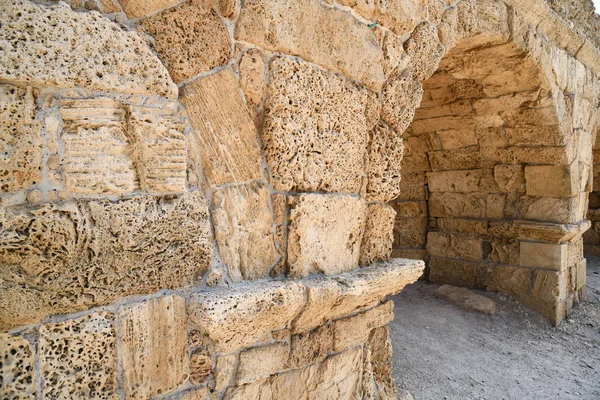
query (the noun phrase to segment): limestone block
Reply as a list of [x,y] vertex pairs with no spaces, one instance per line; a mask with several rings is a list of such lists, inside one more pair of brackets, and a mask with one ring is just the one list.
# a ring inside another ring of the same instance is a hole
[[224,399],[231,400],[244,400],[248,399],[265,400],[273,400],[275,399],[272,394],[272,390],[269,379],[264,380],[255,382],[248,384],[231,388],[226,391]]
[[154,12],[161,9],[171,6],[179,2],[179,0],[119,0],[121,6],[129,18],[138,18]]
[[288,253],[289,275],[295,277],[300,277],[320,271],[326,275],[335,275],[355,269],[358,265],[360,253],[360,247],[365,227],[366,213],[366,205],[363,199],[340,195],[304,194],[289,198],[291,207],[288,230]]
[[519,241],[515,239],[505,240],[493,238],[491,242],[492,250],[489,256],[490,259],[497,263],[503,264],[514,265],[519,265],[520,246]]
[[275,0],[259,0],[252,2],[244,1],[237,24],[235,35],[236,39],[252,43],[264,49],[295,55],[324,67],[341,73],[352,79],[363,82],[369,87],[379,91],[385,79],[383,71],[383,53],[373,32],[364,24],[360,22],[348,12],[333,8],[327,8],[316,0],[300,0],[292,2],[282,2]]
[[[418,137],[409,137],[403,141],[405,148],[404,155],[401,166],[401,170],[403,175],[408,172],[416,172],[420,173],[431,170],[427,153],[427,147],[425,141]],[[401,186],[408,185],[408,183],[403,182]],[[425,181],[423,178],[423,185]]]
[[0,192],[6,192],[18,190],[37,183],[41,180],[42,137],[40,132],[41,126],[37,119],[36,99],[32,87],[25,88],[3,84],[0,88],[0,140],[2,144],[2,157],[0,161]]
[[203,0],[187,0],[184,4],[168,9],[141,21],[141,27],[154,38],[154,48],[167,69],[174,82],[179,83],[200,73],[227,64],[231,55],[231,43],[228,31],[214,8],[211,1]]
[[230,354],[228,355],[221,355],[216,357],[216,363],[214,372],[215,380],[215,391],[219,392],[227,387],[231,385],[237,369],[237,356],[234,354]]
[[561,197],[571,197],[578,193],[577,182],[577,173],[576,166],[571,165],[567,166],[537,166],[527,165],[525,169],[526,191],[527,195],[534,196]]
[[473,288],[485,288],[485,284],[487,276],[488,265],[485,263],[471,261],[450,259],[431,256],[429,260],[429,280],[434,283],[445,284]]
[[379,123],[369,134],[369,140],[367,150],[368,161],[366,197],[367,201],[376,201],[387,202],[396,198],[400,192],[400,181],[401,177],[400,170],[404,149],[402,137],[393,130],[383,123]]
[[514,267],[498,267],[490,268],[487,280],[487,291],[496,291],[511,294],[520,299],[527,297],[529,294],[531,269]]
[[426,218],[404,218],[396,217],[394,227],[394,239],[393,246],[410,247],[420,247],[425,245],[426,241],[426,235],[428,219]]
[[579,290],[585,286],[586,284],[586,274],[587,264],[586,259],[582,260],[576,264],[576,279],[575,290]]
[[[485,214],[487,219],[500,219],[505,218],[504,210],[507,208],[506,201],[507,196],[504,194],[493,193],[487,195],[486,200],[486,209]],[[506,218],[511,217],[511,215],[507,213]]]
[[525,304],[549,318],[556,324],[563,316],[559,315],[561,310],[557,304],[567,296],[567,287],[568,275],[566,271],[557,272],[553,271],[536,270],[532,272],[532,281],[531,292],[529,298],[524,300]]
[[545,223],[519,220],[514,222],[514,226],[518,239],[540,241],[550,243],[563,243],[572,242],[576,240],[591,227],[591,221],[583,221],[577,224],[565,224]]
[[410,72],[405,72],[400,75],[390,78],[383,88],[382,95],[382,108],[381,117],[386,122],[400,135],[406,130],[412,121],[415,114],[415,110],[421,101],[423,90],[421,85],[417,78]]
[[141,189],[148,193],[183,193],[186,188],[186,171],[187,163],[186,156],[187,152],[186,139],[184,134],[185,122],[179,118],[133,111],[130,115],[129,121],[130,127],[130,134],[135,143],[133,154],[138,173]]
[[389,3],[387,2],[363,0],[339,0],[338,3],[354,8],[359,14],[365,18],[373,21],[377,21],[397,34],[402,35],[410,33],[419,21],[425,18],[425,8],[427,1],[419,0],[400,0]]
[[201,388],[196,388],[177,393],[163,398],[167,400],[205,400],[209,393],[209,387],[199,387]]
[[334,331],[334,350],[339,351],[368,341],[371,331],[376,328],[386,325],[394,319],[393,310],[393,301],[387,301],[381,305],[359,314],[343,319],[338,320],[333,323]]
[[389,204],[396,212],[397,217],[427,217],[427,202],[423,201],[408,201],[404,202],[393,202]]
[[444,151],[430,151],[428,154],[432,171],[465,170],[476,169],[484,166],[481,162],[481,156],[479,148],[475,146],[470,147]]
[[2,328],[34,322],[47,315],[81,310],[93,305],[106,304],[121,296],[154,292],[161,289],[182,287],[196,283],[208,266],[212,258],[211,233],[208,210],[203,196],[199,191],[179,197],[158,198],[141,196],[113,203],[109,201],[67,202],[56,205],[45,204],[29,209],[6,209],[3,215],[2,233],[0,243],[0,262],[5,266],[0,273],[0,288],[6,295],[0,297],[0,324]]
[[449,129],[451,130],[446,130],[437,132],[437,136],[438,136],[444,149],[447,150],[459,149],[476,145],[478,141],[474,130],[469,129],[459,130]]
[[271,281],[227,288],[214,288],[192,294],[188,310],[190,317],[213,342],[215,351],[222,352],[232,351],[250,346],[269,331],[286,326],[291,319],[296,316],[305,303],[305,287],[298,283],[293,281],[280,282],[276,281]]
[[38,348],[39,366],[43,380],[42,397],[47,398],[89,398],[118,399],[116,378],[117,366],[116,334],[114,324],[114,315],[106,312],[98,312],[74,319],[56,323],[50,323],[42,325],[39,331],[39,341]]
[[347,79],[304,62],[278,57],[270,63],[270,75],[262,134],[262,138],[266,160],[273,176],[273,184],[276,190],[289,191],[318,191],[356,193],[361,186],[367,143],[367,132],[373,128],[379,118],[379,105],[375,95]]
[[230,69],[225,69],[219,72],[203,78],[198,79],[184,87],[181,94],[181,101],[186,108],[192,126],[200,144],[200,154],[204,173],[212,185],[220,185],[233,182],[242,182],[261,178],[261,159],[256,130],[242,97],[237,80]]
[[430,216],[437,217],[455,217],[478,218],[483,218],[485,211],[485,203],[482,199],[467,193],[444,193],[432,193],[429,202]]
[[488,222],[468,219],[450,218],[437,218],[437,222],[440,229],[444,231],[475,234],[484,235],[488,235]]
[[407,55],[411,57],[411,64],[415,78],[419,81],[423,81],[431,77],[438,68],[440,60],[444,54],[444,48],[438,38],[438,32],[436,26],[428,22],[421,22],[415,29],[405,44],[405,50]]
[[475,192],[479,191],[479,187],[484,171],[479,169],[479,170],[446,171],[440,172],[431,172],[427,174],[429,189],[432,192]]
[[228,268],[230,277],[235,281],[264,278],[276,259],[271,210],[269,204],[270,191],[267,187],[255,182],[247,185],[233,186],[224,188],[214,193],[211,210],[215,235],[221,258]]
[[394,237],[393,232],[396,213],[393,208],[388,205],[377,204],[369,204],[367,208],[367,214],[365,228],[361,245],[360,250],[359,264],[363,266],[372,264],[379,261],[385,261],[390,258]]
[[[177,97],[177,88],[169,78],[167,70],[135,31],[126,32],[116,24],[96,13],[75,13],[66,3],[49,6],[38,5],[26,0],[19,0],[1,4],[0,9],[0,19],[7,22],[0,33],[0,40],[3,44],[5,56],[0,72],[0,79],[46,86],[73,87],[77,86],[96,91],[112,91],[129,94],[159,95],[171,98]],[[48,41],[49,36],[54,40]]]
[[34,361],[33,348],[26,339],[6,334],[0,334],[0,373],[2,384],[0,388],[0,396],[4,399],[34,399],[36,396],[36,390],[37,382]]
[[521,191],[524,186],[525,182],[523,167],[520,165],[498,165],[494,167],[494,178],[500,190],[504,192],[508,192]]
[[560,271],[564,270],[568,267],[567,262],[567,250],[568,246],[565,244],[552,244],[528,242],[521,241],[520,246],[520,265],[522,266]]
[[286,364],[286,369],[294,369],[320,361],[326,357],[329,352],[333,349],[333,325],[323,325],[311,331],[293,335],[290,342],[290,354]]
[[564,223],[570,223],[575,222],[574,212],[577,206],[575,197],[571,198],[550,198],[546,197],[542,198],[536,197],[525,197],[520,199],[519,204],[520,213],[525,219],[549,222]]
[[374,30],[375,35],[379,38],[379,44],[383,51],[383,63],[384,77],[389,78],[394,72],[399,73],[407,68],[410,60],[408,56],[405,54],[403,46],[403,40],[402,36],[397,35],[390,31],[382,29],[378,25]]
[[263,379],[283,370],[288,358],[290,348],[288,343],[282,342],[275,342],[275,343],[252,348],[241,352],[237,371],[236,384],[241,385]]
[[307,302],[305,307],[297,317],[292,322],[291,326],[295,332],[305,332],[316,328],[323,323],[329,310],[336,304],[342,293],[342,289],[335,279],[320,277],[306,278],[302,282],[306,289]]
[[[362,372],[362,349],[357,347],[332,356],[326,359],[319,367],[316,378],[317,385],[313,393],[315,399],[343,399],[348,400],[360,398],[360,384]],[[275,397],[278,398],[287,398],[285,397]]]
[[429,254],[436,256],[454,258],[461,258],[475,260],[481,260],[483,257],[481,239],[478,237],[471,237],[462,235],[450,234],[444,232],[430,231],[427,235],[427,249]]
[[147,399],[157,394],[171,391],[184,382],[188,372],[187,335],[187,323],[185,305],[185,299],[176,295],[168,295],[129,306],[120,307],[118,313],[118,332],[121,345],[121,359],[123,371],[123,382],[126,399]]
[[254,117],[254,121],[257,127],[262,123],[260,112],[260,108],[266,95],[266,69],[265,62],[262,57],[262,53],[256,49],[251,49],[242,55],[239,64],[240,85],[244,93],[246,101],[250,110]]

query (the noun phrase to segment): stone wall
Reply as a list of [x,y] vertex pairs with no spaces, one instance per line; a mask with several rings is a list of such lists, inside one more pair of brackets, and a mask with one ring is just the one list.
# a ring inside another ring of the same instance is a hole
[[289,398],[291,393],[308,398],[394,398],[387,324],[394,314],[387,297],[422,276],[423,262],[404,259],[427,259],[429,280],[506,292],[558,324],[583,294],[585,274],[581,235],[590,226],[584,217],[592,184],[592,148],[598,128],[600,52],[542,0],[521,4],[512,0],[405,0],[394,2],[303,0],[288,2],[276,0],[101,0],[61,2],[0,1],[0,114],[0,317],[3,387],[2,398]]

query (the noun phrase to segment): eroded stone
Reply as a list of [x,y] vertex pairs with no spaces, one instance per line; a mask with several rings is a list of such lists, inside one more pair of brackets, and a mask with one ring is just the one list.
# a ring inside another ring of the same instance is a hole
[[6,334],[0,334],[0,374],[1,378],[0,396],[4,399],[16,399],[35,398],[37,382],[34,361],[33,348],[26,339]]
[[367,215],[364,233],[360,249],[360,255],[359,262],[362,266],[371,264],[380,261],[385,261],[390,258],[394,237],[393,232],[396,213],[393,208],[388,205],[378,204],[369,204],[367,210]]
[[369,139],[367,151],[368,158],[367,177],[368,178],[365,198],[369,201],[376,201],[387,202],[396,198],[400,192],[400,183],[401,175],[400,170],[404,149],[402,137],[393,130],[383,123],[379,123],[369,134]]
[[274,342],[276,343],[251,348],[240,353],[240,358],[237,373],[236,384],[241,385],[263,379],[283,370],[288,358],[290,349],[288,343],[282,342]]

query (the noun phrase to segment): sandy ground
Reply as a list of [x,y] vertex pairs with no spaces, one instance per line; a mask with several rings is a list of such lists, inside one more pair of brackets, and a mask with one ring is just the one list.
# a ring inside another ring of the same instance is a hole
[[562,325],[555,329],[546,320],[507,297],[493,293],[477,292],[497,301],[498,314],[490,316],[464,310],[446,301],[435,297],[434,292],[440,286],[420,282],[409,286],[395,298],[395,319],[391,324],[391,334],[393,345],[393,374],[399,389],[409,390],[416,400],[443,399],[461,400],[478,399],[494,400],[507,399],[565,399],[587,399],[600,400],[600,258],[589,256],[588,261],[586,299]]

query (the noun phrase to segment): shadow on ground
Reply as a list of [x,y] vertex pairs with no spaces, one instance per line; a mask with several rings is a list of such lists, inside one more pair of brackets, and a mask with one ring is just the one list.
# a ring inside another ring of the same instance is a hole
[[545,319],[525,308],[515,301],[502,295],[476,291],[497,302],[498,314],[490,316],[464,310],[447,301],[436,298],[433,293],[440,286],[421,282],[411,285],[395,297],[395,319],[391,324],[391,335],[393,346],[393,375],[400,389],[409,390],[416,400],[453,399],[519,400],[564,399],[600,399],[600,257],[588,256],[586,301],[577,308],[572,315],[557,328],[552,327]]

